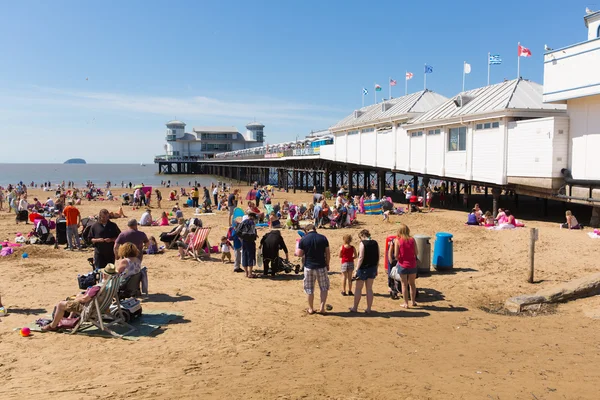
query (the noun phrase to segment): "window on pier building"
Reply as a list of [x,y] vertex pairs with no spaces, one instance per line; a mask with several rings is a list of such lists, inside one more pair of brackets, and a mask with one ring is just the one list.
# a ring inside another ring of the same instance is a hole
[[466,151],[466,135],[467,127],[459,127],[457,128],[450,128],[448,138],[448,151]]
[[347,135],[354,135],[359,133],[359,131],[357,130],[351,130],[353,131],[349,131],[348,130]]
[[372,127],[370,128],[365,128],[361,130],[361,133],[365,133],[374,132],[374,128]]
[[423,136],[423,131],[414,131],[416,132],[411,132],[411,137],[416,137]]
[[489,122],[485,123],[480,123],[475,125],[475,129],[477,130],[492,129],[499,128],[499,122]]
[[428,130],[427,135],[437,135],[441,134],[441,129],[431,129],[433,130]]

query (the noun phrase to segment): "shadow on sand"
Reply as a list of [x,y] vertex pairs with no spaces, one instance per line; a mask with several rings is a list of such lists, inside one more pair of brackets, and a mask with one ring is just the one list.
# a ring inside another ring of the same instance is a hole
[[168,302],[177,303],[175,302],[191,301],[195,299],[190,296],[185,295],[179,296],[172,296],[168,294],[160,293],[156,293],[154,294],[150,294],[147,298],[143,299],[143,302],[158,302],[156,303]]

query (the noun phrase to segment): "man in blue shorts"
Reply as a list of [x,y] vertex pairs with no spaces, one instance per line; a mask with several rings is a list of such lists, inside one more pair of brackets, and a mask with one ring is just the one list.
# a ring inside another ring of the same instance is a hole
[[306,311],[311,315],[315,313],[313,304],[314,300],[315,281],[318,281],[320,292],[320,304],[319,313],[324,314],[325,310],[329,287],[330,285],[328,275],[330,263],[330,250],[328,241],[326,237],[316,232],[315,226],[311,224],[305,227],[306,234],[300,241],[298,247],[299,248],[298,255],[303,258],[304,272],[304,290],[308,297],[308,303],[309,307]]

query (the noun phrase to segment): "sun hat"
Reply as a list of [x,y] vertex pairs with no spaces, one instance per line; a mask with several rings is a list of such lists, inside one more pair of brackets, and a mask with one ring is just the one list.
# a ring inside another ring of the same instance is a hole
[[116,268],[114,264],[112,263],[108,263],[104,268],[100,270],[101,272],[108,275],[113,275],[117,273]]

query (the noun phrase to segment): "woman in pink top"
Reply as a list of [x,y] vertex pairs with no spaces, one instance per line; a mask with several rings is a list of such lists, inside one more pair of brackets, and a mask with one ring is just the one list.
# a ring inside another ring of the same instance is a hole
[[416,263],[417,247],[416,241],[411,237],[409,227],[401,223],[397,232],[398,240],[395,241],[395,256],[398,261],[397,266],[401,268],[399,272],[401,279],[402,293],[404,301],[402,307],[409,308],[408,301],[408,288],[410,285],[410,295],[412,302],[412,306],[417,306],[416,300],[416,281],[417,267]]

